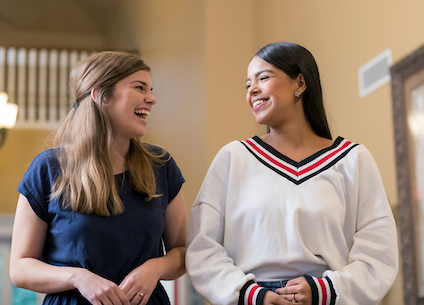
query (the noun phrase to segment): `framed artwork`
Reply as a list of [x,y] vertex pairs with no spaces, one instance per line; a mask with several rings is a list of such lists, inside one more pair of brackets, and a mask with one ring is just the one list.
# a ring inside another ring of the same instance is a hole
[[394,124],[398,194],[398,224],[400,231],[400,241],[402,261],[404,292],[404,305],[424,304],[424,46],[423,46],[391,67],[393,112]]

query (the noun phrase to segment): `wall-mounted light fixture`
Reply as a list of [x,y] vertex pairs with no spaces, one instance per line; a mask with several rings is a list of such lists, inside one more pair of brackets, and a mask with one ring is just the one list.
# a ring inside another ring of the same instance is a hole
[[7,130],[12,128],[15,126],[17,117],[18,107],[16,104],[11,103],[7,103],[8,97],[7,93],[3,92],[0,92],[0,148],[2,147],[5,141],[7,134]]

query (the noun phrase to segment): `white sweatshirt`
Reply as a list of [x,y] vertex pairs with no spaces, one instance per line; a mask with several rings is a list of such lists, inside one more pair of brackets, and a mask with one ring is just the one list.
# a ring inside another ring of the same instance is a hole
[[394,282],[398,267],[397,233],[394,220],[376,163],[366,148],[338,137],[332,146],[322,150],[298,163],[286,157],[255,136],[247,141],[229,143],[219,151],[210,167],[193,207],[190,219],[186,260],[187,271],[196,290],[213,305],[261,304],[266,290],[257,285],[255,281],[290,279],[305,275],[313,294],[313,304],[352,304],[365,305],[378,304]]

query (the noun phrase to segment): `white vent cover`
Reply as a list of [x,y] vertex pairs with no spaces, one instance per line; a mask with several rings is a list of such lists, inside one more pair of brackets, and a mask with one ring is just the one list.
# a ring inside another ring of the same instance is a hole
[[366,96],[377,89],[391,80],[390,72],[390,68],[392,64],[392,54],[391,49],[387,49],[378,55],[374,58],[358,69],[359,95],[362,98]]

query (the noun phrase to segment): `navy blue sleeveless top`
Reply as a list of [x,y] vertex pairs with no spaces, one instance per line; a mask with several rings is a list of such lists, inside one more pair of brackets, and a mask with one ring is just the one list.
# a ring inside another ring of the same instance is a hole
[[[18,191],[26,197],[35,213],[48,224],[48,228],[43,256],[43,260],[51,265],[78,267],[85,268],[119,285],[126,275],[149,259],[163,256],[162,236],[164,228],[165,216],[168,203],[177,195],[184,183],[184,179],[174,160],[170,158],[165,164],[158,166],[155,170],[157,186],[157,194],[163,194],[146,203],[144,196],[131,188],[129,172],[125,172],[115,176],[116,182],[126,212],[120,215],[107,217],[90,214],[73,213],[70,208],[63,209],[62,203],[50,197],[52,187],[59,173],[59,168],[55,153],[58,148],[45,151],[36,157],[31,164],[18,187]],[[47,295],[43,304],[91,304],[76,290]],[[147,305],[171,304],[162,285],[158,283]]]

